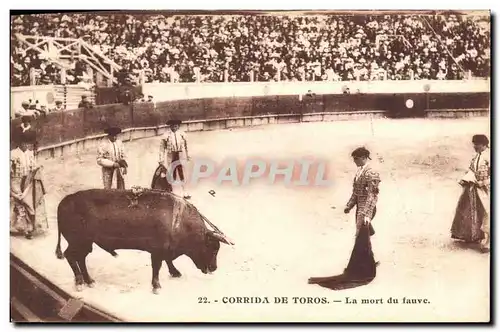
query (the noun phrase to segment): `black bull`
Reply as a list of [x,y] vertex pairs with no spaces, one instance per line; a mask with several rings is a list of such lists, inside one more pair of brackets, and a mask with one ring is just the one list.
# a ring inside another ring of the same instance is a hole
[[[193,205],[169,193],[146,190],[139,194],[135,193],[130,190],[124,191],[101,189],[93,189],[76,192],[67,196],[58,205],[58,241],[55,255],[60,259],[66,258],[75,276],[75,283],[78,290],[82,289],[84,282],[91,288],[95,282],[89,275],[86,264],[86,257],[92,250],[93,243],[116,257],[116,249],[132,249],[146,251],[151,254],[153,292],[156,293],[161,286],[159,282],[159,271],[164,260],[172,277],[180,277],[181,273],[173,266],[173,260],[182,255],[187,255],[203,273],[214,272],[217,268],[217,256],[220,246],[220,242],[232,245],[231,241],[218,230],[212,231],[205,226],[204,218]],[[183,210],[179,217],[173,220],[174,203],[183,205]],[[63,255],[60,244],[62,234],[69,245]]]

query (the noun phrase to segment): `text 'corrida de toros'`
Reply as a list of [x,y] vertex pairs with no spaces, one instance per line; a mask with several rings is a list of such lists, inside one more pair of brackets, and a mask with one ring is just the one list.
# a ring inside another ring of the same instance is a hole
[[228,304],[289,304],[287,303],[296,304],[325,304],[329,303],[326,297],[223,297],[221,302]]

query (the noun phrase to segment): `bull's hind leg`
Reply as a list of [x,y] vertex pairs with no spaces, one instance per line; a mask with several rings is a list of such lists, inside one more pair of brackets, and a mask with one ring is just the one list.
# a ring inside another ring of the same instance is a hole
[[80,256],[78,260],[78,264],[80,268],[83,278],[84,282],[91,288],[95,286],[95,281],[91,278],[87,269],[86,262],[87,255],[91,252],[92,252],[92,243],[89,244],[84,247],[86,248],[82,248],[82,250]]
[[182,275],[176,268],[173,264],[172,260],[170,259],[166,259],[165,261],[167,264],[169,271],[170,275],[174,278],[178,278],[182,276]]
[[154,294],[158,294],[161,287],[159,280],[159,273],[163,260],[161,254],[157,253],[151,253],[152,271],[152,282],[153,292]]
[[83,288],[83,286],[84,282],[82,273],[78,264],[78,258],[79,254],[78,250],[73,247],[70,244],[66,250],[65,249],[64,255],[66,258],[74,274],[76,290],[80,292]]

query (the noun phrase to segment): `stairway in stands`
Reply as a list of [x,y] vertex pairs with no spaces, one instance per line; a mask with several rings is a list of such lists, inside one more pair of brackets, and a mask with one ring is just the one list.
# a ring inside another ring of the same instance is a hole
[[95,105],[95,94],[93,90],[88,90],[84,87],[77,85],[57,85],[55,91],[56,89],[56,100],[61,100],[65,106],[66,110],[72,110],[77,108],[82,96],[86,95],[91,103]]

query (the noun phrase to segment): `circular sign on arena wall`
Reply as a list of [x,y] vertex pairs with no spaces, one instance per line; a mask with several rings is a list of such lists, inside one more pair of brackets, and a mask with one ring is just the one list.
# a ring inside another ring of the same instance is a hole
[[406,107],[411,109],[412,107],[413,109],[414,103],[412,99],[411,99],[407,99],[405,103]]
[[429,92],[430,90],[430,84],[425,84],[423,87],[423,88],[425,92]]

